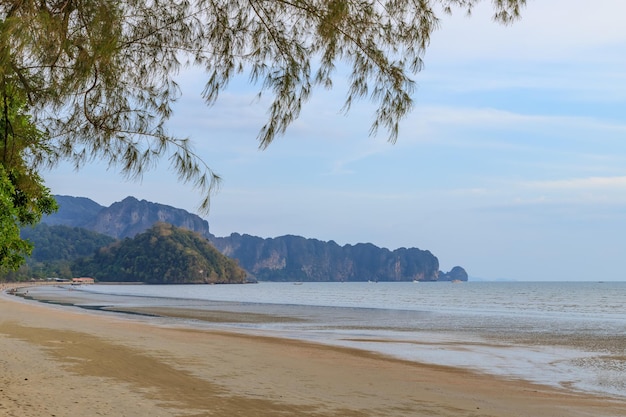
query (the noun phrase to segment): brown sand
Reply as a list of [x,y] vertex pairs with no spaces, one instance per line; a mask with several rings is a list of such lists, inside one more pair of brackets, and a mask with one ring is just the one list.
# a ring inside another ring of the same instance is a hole
[[66,309],[27,301],[3,294],[0,298],[0,416],[38,417],[43,416],[71,417],[100,416],[229,416],[418,416],[422,417],[465,416],[529,417],[624,416],[626,401],[564,391],[519,381],[507,380],[453,368],[425,365],[386,358],[365,352],[266,337],[178,328],[165,328],[140,321]]

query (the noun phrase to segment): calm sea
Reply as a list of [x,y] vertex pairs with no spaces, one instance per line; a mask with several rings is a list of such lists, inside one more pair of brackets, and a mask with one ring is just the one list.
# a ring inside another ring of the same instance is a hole
[[478,371],[578,390],[626,397],[626,282],[526,282],[494,283],[472,282],[456,284],[448,283],[381,283],[263,283],[247,285],[185,285],[181,286],[111,285],[83,286],[69,290],[65,287],[31,289],[31,295],[41,299],[71,296],[75,304],[90,308],[182,308],[203,311],[221,311],[248,317],[266,315],[264,319],[211,322],[201,320],[166,318],[145,318],[158,322],[259,333],[369,350],[413,361],[470,368]]

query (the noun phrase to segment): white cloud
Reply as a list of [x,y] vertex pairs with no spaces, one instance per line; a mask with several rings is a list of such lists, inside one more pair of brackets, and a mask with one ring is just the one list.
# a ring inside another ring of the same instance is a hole
[[616,176],[612,177],[598,177],[576,178],[557,180],[531,181],[520,183],[522,187],[528,188],[559,191],[568,190],[613,190],[623,192],[626,190],[626,176]]

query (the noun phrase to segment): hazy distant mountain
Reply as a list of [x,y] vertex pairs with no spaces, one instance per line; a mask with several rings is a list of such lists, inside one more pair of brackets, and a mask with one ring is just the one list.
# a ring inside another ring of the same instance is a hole
[[49,225],[63,225],[73,227],[84,227],[90,229],[86,225],[94,220],[99,212],[105,208],[92,200],[87,198],[55,195],[55,198],[59,206],[59,211],[50,215],[43,217],[42,222]]
[[181,209],[128,197],[107,207],[102,207],[88,199],[57,196],[60,208],[58,213],[45,219],[46,224],[52,221],[58,224],[75,224],[79,222],[84,228],[117,238],[132,237],[149,229],[157,222],[165,222],[198,233],[209,240],[222,253],[237,260],[250,275],[260,280],[287,281],[365,281],[369,280],[388,281],[407,281],[468,280],[464,268],[456,267],[447,273],[439,271],[439,261],[430,251],[413,248],[401,248],[392,251],[369,243],[340,246],[333,241],[327,242],[290,235],[267,239],[238,233],[225,237],[216,237],[210,234],[208,222],[196,215]]
[[110,207],[103,207],[86,198],[62,196],[55,196],[59,205],[58,213],[46,217],[41,221],[48,224],[62,224],[81,227],[119,239],[127,237],[132,237],[148,229],[158,222],[164,222],[198,233],[206,238],[210,237],[209,226],[208,222],[196,215],[181,209],[137,199],[129,196],[120,202],[113,203]]
[[468,281],[468,274],[462,267],[456,266],[446,273],[440,272],[438,279],[440,281]]

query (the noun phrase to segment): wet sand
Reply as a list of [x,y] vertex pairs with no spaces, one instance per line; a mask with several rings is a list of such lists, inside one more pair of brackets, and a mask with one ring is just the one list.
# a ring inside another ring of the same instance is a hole
[[526,416],[530,417],[623,416],[626,400],[594,396],[480,374],[456,368],[427,365],[387,358],[367,352],[268,337],[176,327],[162,327],[139,320],[68,309],[27,301],[4,294],[0,298],[0,416],[64,416],[328,416],[456,416]]

